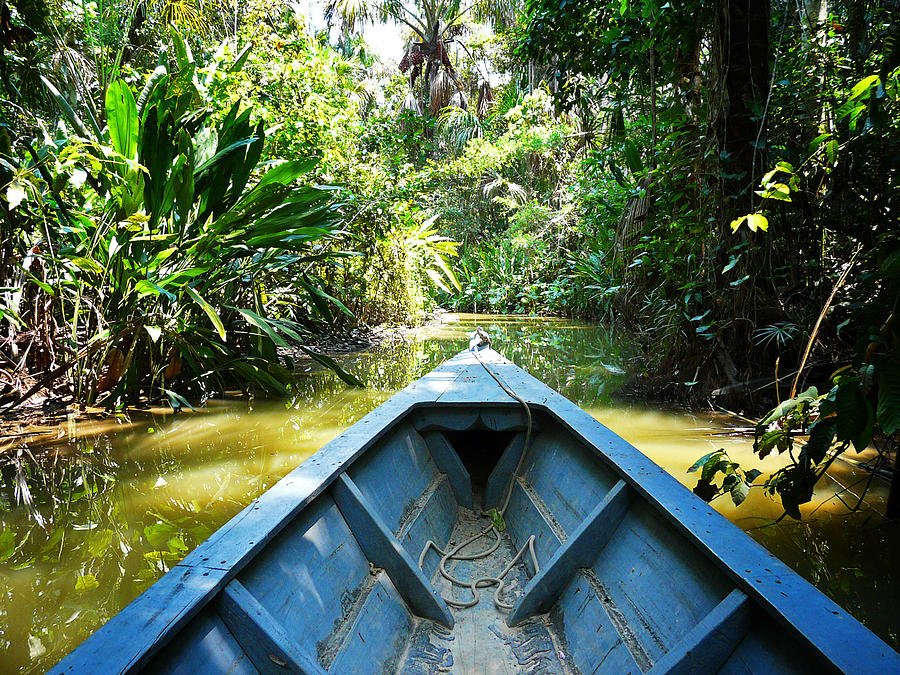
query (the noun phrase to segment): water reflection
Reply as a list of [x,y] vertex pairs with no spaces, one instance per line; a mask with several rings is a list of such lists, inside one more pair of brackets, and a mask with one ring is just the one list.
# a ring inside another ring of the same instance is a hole
[[[290,402],[211,401],[203,410],[173,416],[152,411],[87,423],[67,419],[48,427],[45,434],[14,441],[21,453],[18,462],[3,467],[0,496],[0,663],[4,672],[44,672],[248,503],[305,458],[402,387],[464,348],[476,321],[472,316],[449,317],[417,338],[374,352],[345,356],[341,364],[367,382],[366,390],[349,389],[328,372],[313,370],[299,381]],[[631,354],[604,328],[562,321],[498,317],[478,317],[500,351],[587,410],[690,486],[693,480],[684,471],[699,455],[723,446],[735,460],[752,461],[749,439],[728,434],[728,419],[626,406],[610,398],[622,382]],[[829,503],[809,523],[759,527],[781,514],[777,504],[754,491],[752,505],[738,510],[721,500],[715,506],[896,646],[898,582],[894,564],[898,543],[897,530],[879,527],[875,517],[859,531],[865,513],[848,519]],[[23,507],[16,486],[27,489],[33,506]],[[845,465],[837,479],[847,484],[855,470]],[[777,457],[771,457],[760,468],[777,469]]]

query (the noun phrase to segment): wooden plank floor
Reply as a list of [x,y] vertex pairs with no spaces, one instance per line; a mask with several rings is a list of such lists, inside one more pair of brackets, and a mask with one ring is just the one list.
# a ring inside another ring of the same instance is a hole
[[[399,672],[405,675],[440,672],[450,672],[456,675],[518,675],[522,673],[533,675],[568,674],[572,672],[565,666],[566,656],[545,618],[533,619],[511,629],[506,623],[507,613],[496,607],[493,599],[495,587],[479,589],[479,602],[473,608],[452,608],[455,624],[452,630],[447,631],[424,620],[400,666]],[[446,570],[453,576],[462,580],[498,575],[515,555],[516,551],[509,536],[504,532],[499,549],[482,560],[449,562]],[[461,507],[458,511],[459,516],[450,541],[460,543],[485,528],[490,523],[488,518]],[[522,592],[534,571],[529,563],[518,563],[507,576],[507,584],[500,598],[511,604]],[[472,598],[469,590],[451,584],[436,571],[432,580],[442,597],[462,602]],[[464,549],[463,553],[477,552],[491,545],[494,540],[488,535]],[[440,653],[439,666],[433,657]],[[428,555],[438,559],[438,554],[433,551]]]

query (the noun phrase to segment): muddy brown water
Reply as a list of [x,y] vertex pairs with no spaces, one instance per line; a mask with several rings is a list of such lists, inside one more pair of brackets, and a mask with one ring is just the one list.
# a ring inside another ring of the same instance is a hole
[[[329,372],[312,371],[301,379],[292,400],[278,402],[212,401],[198,411],[172,415],[160,409],[98,420],[65,419],[39,437],[22,436],[21,446],[36,456],[33,464],[24,452],[19,477],[15,465],[4,468],[0,485],[0,673],[41,673],[53,665],[246,505],[328,441],[401,388],[464,348],[476,321],[472,315],[445,315],[444,321],[402,344],[342,358],[343,364],[367,382],[365,390],[348,389]],[[706,452],[723,447],[735,459],[769,472],[781,465],[777,455],[761,462],[752,455],[752,438],[733,429],[746,423],[705,412],[674,411],[612,399],[631,363],[628,348],[604,327],[568,321],[477,316],[493,338],[497,350],[574,401],[690,487],[696,480],[685,469]],[[739,509],[722,499],[713,502],[718,510],[898,649],[900,624],[900,539],[897,528],[881,521],[888,485],[875,479],[862,510],[852,515],[832,494],[863,477],[857,468],[838,462],[799,523],[788,519],[773,525],[782,509],[757,488]],[[16,484],[28,486],[31,505],[24,504]]]

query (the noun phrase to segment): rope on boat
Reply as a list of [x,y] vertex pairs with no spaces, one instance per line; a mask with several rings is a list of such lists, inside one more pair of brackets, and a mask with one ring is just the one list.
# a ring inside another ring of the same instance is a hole
[[[498,521],[502,523],[511,498],[514,483],[524,461],[529,445],[533,426],[530,408],[525,400],[506,384],[498,374],[494,373],[480,357],[479,347],[483,345],[490,348],[490,336],[479,326],[471,336],[469,347],[480,364],[497,383],[504,392],[523,406],[527,422],[526,434],[521,455],[509,483],[502,506],[496,513],[496,518],[492,515],[491,525],[453,548],[444,550],[437,546],[433,540],[428,540],[419,556],[418,565],[421,570],[428,551],[433,548],[441,557],[438,568],[442,576],[453,585],[469,589],[472,595],[471,600],[459,601],[443,598],[448,605],[462,609],[474,606],[480,601],[477,589],[496,586],[493,596],[495,606],[506,611],[511,611],[514,606],[501,600],[500,595],[505,585],[505,577],[528,550],[536,573],[540,570],[534,546],[535,535],[531,534],[513,558],[497,577],[486,576],[466,582],[455,578],[447,571],[445,566],[448,561],[472,561],[486,558],[496,551],[501,541],[501,533],[497,526]],[[462,550],[489,534],[493,534],[495,539],[493,544],[481,551],[463,555]]]

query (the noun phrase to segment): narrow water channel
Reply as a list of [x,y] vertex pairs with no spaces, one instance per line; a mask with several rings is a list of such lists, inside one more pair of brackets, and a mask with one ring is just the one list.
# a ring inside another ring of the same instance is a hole
[[[366,390],[349,389],[330,373],[316,370],[303,377],[292,400],[280,402],[211,401],[201,410],[174,415],[158,411],[136,412],[100,421],[57,420],[42,436],[21,437],[22,461],[4,468],[0,485],[0,673],[41,673],[53,665],[252,500],[333,437],[397,391],[465,347],[476,317],[447,315],[442,323],[403,343],[343,358],[344,365],[367,382]],[[732,458],[768,471],[778,467],[777,455],[761,463],[751,455],[752,437],[734,430],[741,422],[708,413],[665,410],[613,399],[630,364],[628,348],[603,327],[567,321],[478,316],[500,352],[590,412],[689,487],[696,481],[685,469],[712,449],[725,448]],[[713,505],[868,626],[895,648],[900,647],[900,584],[898,527],[885,525],[879,516],[888,486],[876,479],[862,511],[852,514],[830,495],[860,478],[858,470],[846,464],[836,464],[830,483],[817,494],[802,523],[786,520],[773,526],[781,508],[757,489],[740,509],[719,499]],[[31,504],[25,506],[16,486],[27,485]]]

